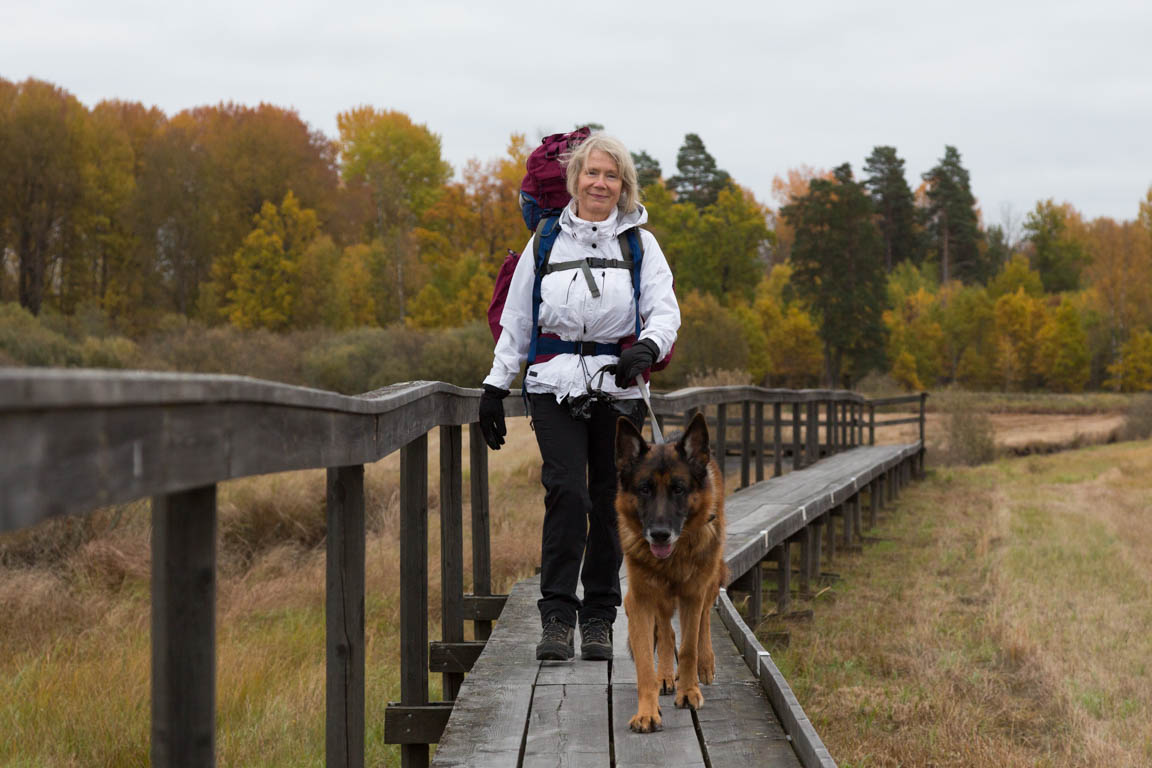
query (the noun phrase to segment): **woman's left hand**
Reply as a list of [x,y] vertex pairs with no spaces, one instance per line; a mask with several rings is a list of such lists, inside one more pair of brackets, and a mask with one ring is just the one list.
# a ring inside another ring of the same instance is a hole
[[647,339],[643,339],[622,352],[616,367],[615,382],[616,386],[621,389],[631,386],[634,379],[650,368],[656,361],[659,351],[655,343]]

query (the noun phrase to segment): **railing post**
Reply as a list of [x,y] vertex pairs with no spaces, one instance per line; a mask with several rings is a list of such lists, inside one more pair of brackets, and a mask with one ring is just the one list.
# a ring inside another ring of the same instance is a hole
[[159,768],[208,768],[215,765],[216,660],[215,627],[217,502],[215,484],[152,498],[152,680],[151,764]]
[[741,416],[741,489],[750,486],[751,429],[751,403],[747,400],[742,401]]
[[869,445],[875,445],[875,405],[869,402]]
[[801,410],[799,401],[792,404],[792,430],[793,434],[792,449],[792,470],[801,469],[804,465],[804,459],[802,455],[802,437]]
[[925,442],[925,429],[926,407],[926,400],[928,395],[925,391],[920,394],[919,423],[919,438],[922,449]]
[[[442,641],[446,643],[458,643],[464,640],[462,611],[463,595],[462,452],[462,428],[458,425],[445,425],[440,427],[440,497]],[[463,673],[444,672],[442,688],[444,701],[454,701],[463,679]]]
[[[411,705],[427,704],[428,700],[428,641],[427,618],[428,576],[428,510],[427,503],[428,439],[425,433],[401,448],[400,590],[401,594],[400,624],[401,640],[401,703]],[[402,768],[426,768],[430,758],[427,744],[402,744],[401,749]]]
[[[756,481],[760,483],[764,478],[764,402],[757,402],[755,408],[756,454],[757,459],[756,466]],[[777,409],[775,423],[776,447],[774,458],[779,467],[779,413]]]
[[782,404],[778,401],[773,404],[773,440],[774,462],[774,476],[780,476],[782,472]]
[[363,464],[327,469],[326,609],[326,768],[363,768],[365,756],[365,509]]
[[807,420],[806,424],[807,434],[807,445],[805,451],[805,466],[809,466],[820,459],[819,450],[819,401],[810,401],[807,405]]
[[828,400],[826,408],[826,420],[825,435],[827,446],[827,453],[830,455],[837,453],[838,443],[838,416],[839,404],[833,400]]
[[[491,567],[489,502],[488,449],[478,423],[469,424],[470,445],[470,488],[471,530],[473,561],[473,595],[491,595]],[[476,640],[486,641],[491,635],[492,621],[478,620],[473,623]]]
[[722,403],[717,406],[717,453],[716,458],[723,478],[726,474],[725,470],[727,449],[726,431],[727,423],[727,405]]

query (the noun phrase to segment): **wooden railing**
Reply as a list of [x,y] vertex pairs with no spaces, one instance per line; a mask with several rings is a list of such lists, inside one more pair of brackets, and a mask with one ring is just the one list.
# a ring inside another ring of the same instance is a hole
[[[363,766],[365,729],[365,509],[363,465],[401,451],[401,701],[388,706],[385,741],[401,744],[404,765],[426,765],[429,744],[438,741],[463,675],[469,670],[504,602],[491,593],[487,452],[476,422],[480,392],[436,382],[407,382],[355,397],[232,376],[0,368],[0,533],[30,526],[50,517],[152,497],[152,765],[157,766],[210,766],[215,764],[215,631],[217,484],[231,478],[312,468],[327,468],[326,685],[326,757],[328,766]],[[688,389],[652,397],[656,413],[670,422],[712,408],[718,456],[729,455],[730,408],[740,408],[740,487],[764,476],[765,456],[772,455],[774,474],[782,473],[784,457],[799,468],[837,450],[864,443],[864,429],[875,439],[875,406],[919,402],[922,437],[925,395],[875,402],[845,391],[720,387]],[[440,429],[442,639],[428,643],[428,432]],[[463,425],[469,425],[470,503],[472,528],[473,594],[463,593]],[[445,702],[429,702],[428,671],[443,673]],[[524,415],[519,397],[505,400],[508,416]],[[464,642],[464,621],[475,621],[475,642]]]

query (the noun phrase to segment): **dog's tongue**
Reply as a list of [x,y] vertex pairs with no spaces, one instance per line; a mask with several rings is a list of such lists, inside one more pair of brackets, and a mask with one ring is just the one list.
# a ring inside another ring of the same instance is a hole
[[664,544],[650,543],[650,548],[653,555],[660,559],[665,559],[671,555],[673,548],[672,544],[668,543]]

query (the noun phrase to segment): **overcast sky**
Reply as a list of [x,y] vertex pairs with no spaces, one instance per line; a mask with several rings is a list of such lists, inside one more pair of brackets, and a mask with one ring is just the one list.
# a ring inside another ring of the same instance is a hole
[[826,169],[850,161],[857,174],[874,145],[893,144],[904,159],[913,188],[950,143],[960,150],[986,223],[1000,223],[1007,208],[1019,219],[1042,198],[1070,202],[1089,217],[1133,218],[1152,181],[1152,3],[1124,0],[938,3],[927,0],[871,0],[867,2],[617,2],[603,3],[455,2],[216,2],[173,4],[119,0],[84,2],[0,0],[0,76],[13,81],[35,76],[66,88],[89,106],[108,98],[139,101],[173,114],[188,107],[225,101],[293,106],[309,124],[335,137],[337,112],[362,104],[404,111],[441,137],[444,155],[457,169],[470,157],[486,159],[502,154],[511,131],[525,132],[531,141],[584,121],[601,122],[635,151],[646,150],[672,175],[684,133],[698,132],[720,166],[767,203],[773,177],[802,164]]

